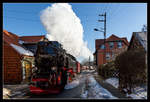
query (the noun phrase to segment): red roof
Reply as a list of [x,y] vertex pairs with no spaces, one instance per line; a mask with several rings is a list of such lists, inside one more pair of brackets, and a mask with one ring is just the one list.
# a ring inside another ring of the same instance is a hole
[[[111,41],[117,41],[121,40],[125,42],[124,43],[128,46],[129,44],[126,37],[120,38],[113,34],[105,40],[108,42]],[[99,47],[99,46],[103,44],[104,43],[104,39],[97,39],[95,40],[96,46],[95,45],[96,49],[96,51]]]
[[43,35],[39,36],[23,36],[19,37],[19,41],[20,40],[30,43],[36,43],[43,39],[45,36]]
[[20,43],[19,44],[19,40],[22,40],[29,43],[33,42],[37,42],[41,40],[41,39],[45,37],[43,35],[41,36],[24,36],[20,37],[15,34],[12,33],[5,30],[3,30],[3,42],[4,42],[10,45],[11,44],[12,44],[22,47]]
[[18,36],[12,33],[5,30],[3,30],[3,41],[9,44],[12,44],[10,43],[17,45],[21,45],[18,43],[18,39],[19,37]]
[[126,37],[120,38],[125,41],[124,42],[129,46],[129,43]]
[[108,38],[107,37],[106,41],[115,41],[122,40],[122,39],[113,34]]

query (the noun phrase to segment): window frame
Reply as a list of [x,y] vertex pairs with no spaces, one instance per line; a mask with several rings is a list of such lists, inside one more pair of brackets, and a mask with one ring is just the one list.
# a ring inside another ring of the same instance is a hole
[[118,41],[117,44],[117,48],[122,48],[122,41]]
[[[102,44],[101,46],[100,44],[100,49],[104,50],[106,48],[104,44]],[[102,49],[102,47],[103,47],[103,48]]]
[[114,42],[109,42],[109,48],[112,49],[114,48]]
[[106,53],[106,58],[104,59],[109,60],[111,59],[110,53]]

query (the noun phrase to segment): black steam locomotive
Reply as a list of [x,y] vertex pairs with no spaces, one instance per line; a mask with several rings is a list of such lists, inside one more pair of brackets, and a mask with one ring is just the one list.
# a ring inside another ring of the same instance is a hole
[[37,45],[37,49],[35,55],[35,66],[33,69],[32,78],[31,76],[30,92],[33,93],[39,94],[44,93],[56,93],[60,92],[68,82],[70,80],[71,80],[75,73],[77,68],[77,62],[75,57],[67,53],[66,52],[62,47],[62,46],[59,42],[55,41],[39,41]]

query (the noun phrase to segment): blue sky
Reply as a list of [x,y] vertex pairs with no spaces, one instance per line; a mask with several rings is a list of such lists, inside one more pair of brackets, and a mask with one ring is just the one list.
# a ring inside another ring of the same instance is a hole
[[[96,32],[92,29],[103,27],[103,23],[100,23],[96,20],[100,19],[104,18],[97,15],[102,14],[107,11],[107,30],[106,37],[108,37],[112,34],[114,34],[120,37],[127,37],[128,41],[130,41],[133,32],[141,31],[143,24],[147,24],[147,3],[68,3],[72,5],[73,10],[80,19],[83,26],[84,32],[84,41],[87,41],[89,49],[93,52],[95,51],[95,39],[103,39],[103,33],[101,32]],[[20,36],[39,35],[43,35],[47,33],[40,20],[40,11],[46,8],[52,4],[50,3],[4,3],[3,6],[3,29],[16,34]]]

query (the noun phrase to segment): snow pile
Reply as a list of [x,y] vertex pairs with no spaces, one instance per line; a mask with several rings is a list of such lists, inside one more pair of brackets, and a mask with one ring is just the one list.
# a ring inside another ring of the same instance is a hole
[[7,97],[11,94],[11,90],[7,89],[8,88],[3,88],[3,98],[6,99],[10,97]]
[[147,99],[147,87],[145,86],[139,86],[141,87],[136,87],[134,88],[134,92],[131,94],[127,94],[127,96],[129,96],[133,98],[134,99]]
[[94,76],[89,76],[87,79],[86,85],[88,86],[85,86],[85,89],[82,95],[81,94],[81,98],[86,98],[101,99],[117,99],[117,97],[112,96],[112,94],[97,83],[97,81],[92,77]]
[[65,89],[71,89],[77,87],[79,84],[79,80],[75,80],[71,82],[66,85],[65,84]]
[[90,73],[91,71],[91,73],[96,71],[94,70],[89,70]]
[[16,84],[18,85],[4,85],[3,90],[3,98],[7,99],[8,98],[15,98],[17,95],[17,97],[20,96],[20,97],[25,95],[27,91],[28,93],[29,91],[29,86],[26,84],[18,84],[20,85]]
[[119,82],[118,78],[111,77],[113,78],[109,78],[104,81],[110,84],[116,88],[118,88],[119,84]]
[[88,91],[86,91],[88,90],[84,91],[81,97],[83,98],[87,98],[88,96]]
[[[147,99],[147,87],[145,86],[141,86],[139,87],[135,87],[133,92],[131,93],[133,94],[126,94],[128,98],[130,95],[131,98],[136,99]],[[119,84],[119,82],[118,78],[109,78],[104,81],[110,84],[116,88],[118,88]],[[127,89],[122,89],[126,92],[127,92]]]
[[93,60],[93,55],[91,51],[88,49],[87,44],[88,43],[83,40],[83,34],[84,32],[83,27],[79,18],[72,9],[71,5],[70,5],[67,3],[55,3],[45,9],[41,12],[41,16],[40,17],[41,21],[48,33],[46,36],[48,39],[49,40],[54,40],[60,42],[63,46],[63,47],[67,52],[68,53],[80,59],[88,59],[89,57],[90,56]]
[[15,50],[21,54],[25,55],[32,56],[34,55],[31,51],[27,50],[22,47],[12,44],[10,44]]

